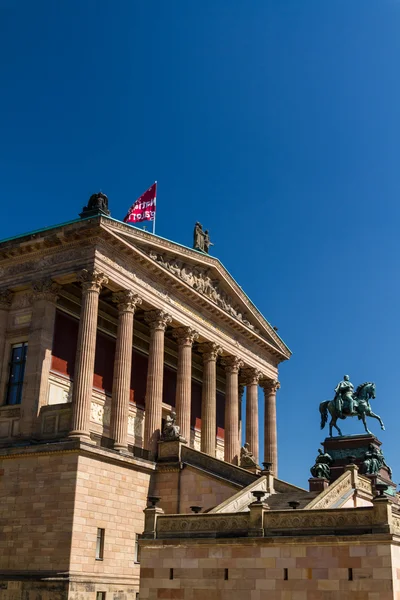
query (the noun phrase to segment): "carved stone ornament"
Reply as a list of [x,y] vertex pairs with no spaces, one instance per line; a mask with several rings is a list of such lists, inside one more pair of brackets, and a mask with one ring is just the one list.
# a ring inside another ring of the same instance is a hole
[[112,295],[112,301],[118,305],[119,312],[130,312],[134,313],[137,306],[142,304],[142,299],[136,294],[130,290],[123,290],[118,292],[117,292]]
[[210,270],[199,266],[193,266],[185,263],[178,259],[172,258],[166,258],[165,255],[150,251],[150,258],[178,277],[195,290],[205,296],[218,306],[251,330],[256,331],[256,328],[248,321],[246,312],[244,313],[239,305],[234,305],[234,300],[222,288],[218,280],[212,280],[210,276]]
[[160,330],[165,331],[166,327],[172,322],[172,318],[169,314],[162,310],[153,310],[155,311],[150,311],[145,314],[145,320],[149,325],[151,330]]
[[109,216],[110,212],[108,208],[108,198],[103,192],[99,192],[92,195],[89,200],[87,206],[83,207],[82,212],[80,215],[82,218],[101,215]]
[[13,296],[12,292],[11,291],[6,289],[7,290],[1,290],[0,293],[0,309],[4,309],[7,310],[10,308]]
[[44,299],[52,302],[56,302],[60,291],[61,287],[52,280],[48,278],[49,279],[40,280],[32,284],[32,300],[40,300]]
[[198,346],[199,351],[203,354],[203,362],[214,361],[216,360],[218,356],[222,354],[222,349],[217,343],[213,342],[205,342]]
[[281,384],[278,380],[273,380],[265,379],[260,382],[260,384],[266,394],[276,393],[280,388]]
[[246,385],[250,385],[253,384],[258,385],[262,375],[261,371],[258,370],[254,368],[247,368],[242,370],[243,381]]
[[173,337],[177,339],[179,346],[192,346],[193,342],[198,339],[199,335],[197,331],[190,327],[181,327],[173,330]]
[[240,368],[242,367],[244,363],[243,362],[239,357],[235,356],[229,356],[223,359],[223,364],[227,373],[238,373]]
[[101,272],[96,269],[83,269],[78,276],[78,280],[82,283],[82,287],[84,292],[94,291],[95,292],[100,293],[101,287],[108,283],[108,278]]

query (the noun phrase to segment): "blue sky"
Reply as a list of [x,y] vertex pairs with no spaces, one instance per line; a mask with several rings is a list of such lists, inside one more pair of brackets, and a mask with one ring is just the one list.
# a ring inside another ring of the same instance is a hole
[[[400,51],[400,2],[393,0],[318,0],[188,1],[84,0],[52,1],[0,0],[0,134],[0,193],[3,210],[0,239],[75,218],[91,194],[100,189],[108,195],[113,218],[122,219],[128,207],[156,178],[159,182],[157,234],[190,246],[194,221],[199,220],[211,231],[213,250],[294,352],[292,359],[281,367],[278,401],[280,477],[305,486],[323,433],[319,429],[318,402],[332,397],[335,384],[348,372],[355,385],[367,380],[375,381],[378,395],[372,405],[388,425],[382,435],[376,422],[369,427],[382,439],[384,453],[398,480],[397,431],[400,416],[398,341],[400,337],[399,314],[400,82],[398,66]],[[349,419],[342,424],[344,433],[362,433],[361,423]]]

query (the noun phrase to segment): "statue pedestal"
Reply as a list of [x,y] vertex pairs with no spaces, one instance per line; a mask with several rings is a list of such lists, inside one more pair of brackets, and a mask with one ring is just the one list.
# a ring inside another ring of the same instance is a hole
[[[370,444],[378,448],[383,444],[373,434],[363,434],[361,435],[330,437],[326,438],[322,444],[325,452],[329,454],[333,460],[331,467],[330,482],[331,483],[341,476],[345,469],[346,465],[353,464],[358,466],[360,474],[362,474],[362,466],[365,459],[365,455],[368,451]],[[395,486],[391,480],[387,467],[382,467],[379,472],[373,477],[378,480],[388,484],[390,486]]]
[[323,478],[318,478],[312,477],[308,480],[309,482],[309,491],[312,492],[319,492],[319,493],[323,491],[329,486],[329,482],[327,479]]

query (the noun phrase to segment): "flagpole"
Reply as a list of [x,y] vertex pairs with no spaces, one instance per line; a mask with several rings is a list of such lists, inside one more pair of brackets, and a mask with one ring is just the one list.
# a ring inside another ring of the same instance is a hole
[[[153,230],[152,232],[154,236],[155,233],[155,227],[156,215],[156,211],[157,209],[155,204],[154,218],[153,221]],[[156,191],[157,189],[157,181],[155,181],[156,187]],[[157,197],[157,191],[156,193],[156,199]]]

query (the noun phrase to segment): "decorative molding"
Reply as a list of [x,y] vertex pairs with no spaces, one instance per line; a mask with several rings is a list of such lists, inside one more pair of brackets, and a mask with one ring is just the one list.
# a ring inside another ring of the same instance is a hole
[[154,310],[145,313],[145,321],[149,324],[151,331],[164,331],[167,327],[172,321],[172,317],[166,312],[162,310]]
[[338,479],[306,506],[307,509],[326,509],[332,507],[339,499],[343,494],[352,489],[352,480],[350,471],[345,471]]
[[257,369],[253,368],[246,368],[241,371],[241,378],[244,384],[247,385],[258,385],[260,380],[263,376],[262,372]]
[[86,293],[90,291],[100,293],[101,287],[108,284],[108,278],[103,273],[96,269],[84,269],[78,274],[78,279],[82,284],[83,292]]
[[280,382],[278,380],[262,379],[260,382],[260,384],[263,389],[265,394],[267,394],[267,395],[272,393],[276,394],[277,390],[279,390],[281,386]]
[[217,357],[222,354],[222,348],[217,343],[213,342],[204,342],[206,343],[199,344],[198,347],[199,352],[203,354],[203,362],[216,361]]
[[376,524],[376,517],[373,508],[346,509],[339,509],[312,511],[305,510],[289,511],[264,511],[264,529],[267,535],[285,530],[294,531],[298,534],[303,530],[329,530],[346,529],[355,530],[361,526],[371,527]]
[[239,369],[243,367],[244,363],[239,357],[235,356],[228,356],[223,359],[222,363],[225,368],[226,372],[231,373],[238,373]]
[[173,336],[178,342],[178,346],[190,346],[198,339],[199,335],[197,331],[191,327],[180,327],[173,330]]
[[112,294],[112,301],[117,304],[119,312],[122,313],[127,312],[134,313],[137,306],[142,304],[142,298],[141,298],[131,290],[123,290]]
[[219,533],[226,532],[232,533],[241,531],[243,532],[248,530],[250,521],[249,513],[228,515],[217,515],[208,513],[204,513],[200,515],[186,516],[178,516],[160,515],[157,519],[157,537],[163,537],[167,534],[178,534],[183,537],[186,535],[195,534],[219,532]]
[[211,273],[210,269],[200,267],[199,265],[193,266],[184,262],[177,258],[166,257],[166,254],[160,254],[150,249],[149,257],[177,277],[201,294],[205,296],[218,306],[251,330],[257,331],[254,325],[251,324],[247,318],[247,313],[243,313],[243,311],[239,305],[235,305],[233,298],[224,291],[219,280],[211,280]]
[[36,281],[32,285],[32,300],[35,301],[40,300],[44,300],[55,303],[57,301],[61,287],[50,278],[45,279]]

